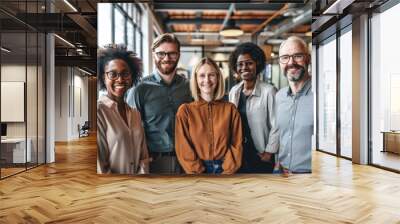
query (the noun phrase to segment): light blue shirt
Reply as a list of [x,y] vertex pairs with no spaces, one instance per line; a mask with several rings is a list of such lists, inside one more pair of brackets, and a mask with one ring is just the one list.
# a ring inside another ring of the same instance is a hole
[[311,88],[311,79],[309,79],[297,94],[293,94],[290,88],[286,87],[280,90],[276,95],[277,109],[277,123],[280,135],[280,143],[278,159],[281,165],[292,172],[297,172],[302,173],[307,172],[311,172],[311,163],[312,139],[314,120],[313,112],[314,112],[313,94]]

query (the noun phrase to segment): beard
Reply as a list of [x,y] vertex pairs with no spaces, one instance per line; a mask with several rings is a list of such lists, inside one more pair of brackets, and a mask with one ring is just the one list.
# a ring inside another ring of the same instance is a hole
[[[172,73],[176,68],[178,64],[178,61],[164,61],[160,60],[156,62],[156,66],[159,72],[163,74],[168,75]],[[163,65],[170,65],[170,67],[164,68]]]
[[[293,82],[297,82],[301,80],[302,80],[306,73],[307,69],[307,67],[298,65],[296,64],[292,64],[294,65],[288,66],[286,67],[284,71],[284,75],[288,80]],[[288,70],[290,69],[293,68],[298,69],[297,73],[291,74],[288,77]]]

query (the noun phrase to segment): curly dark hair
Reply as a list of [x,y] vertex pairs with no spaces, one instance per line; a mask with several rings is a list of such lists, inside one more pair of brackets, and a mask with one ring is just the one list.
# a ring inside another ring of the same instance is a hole
[[104,81],[105,67],[111,60],[118,59],[125,61],[129,68],[132,77],[132,81],[133,85],[136,85],[142,76],[142,71],[143,65],[141,59],[137,57],[135,53],[131,51],[127,51],[125,45],[107,45],[103,48],[98,49],[97,61],[98,81],[99,79],[100,89],[105,89],[106,87]]
[[236,48],[231,54],[229,58],[229,65],[232,70],[237,73],[237,66],[236,66],[239,55],[248,54],[249,54],[252,59],[256,62],[256,72],[258,76],[265,68],[266,64],[266,58],[264,52],[259,46],[255,44],[250,42],[246,42],[237,46]]

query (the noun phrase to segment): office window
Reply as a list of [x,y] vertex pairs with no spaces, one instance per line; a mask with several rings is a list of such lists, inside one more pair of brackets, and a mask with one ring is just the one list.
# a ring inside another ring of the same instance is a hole
[[336,87],[336,42],[335,35],[323,43],[321,43],[318,49],[318,91],[318,129],[318,149],[328,152],[336,154],[336,109],[336,94],[337,96]]
[[400,38],[400,34],[396,28],[400,19],[400,4],[399,4],[379,14],[374,14],[371,20],[371,93],[371,119],[372,123],[371,127],[372,141],[372,163],[378,165],[393,169],[400,170],[400,137],[400,72],[398,68],[398,54],[400,51],[400,46],[398,42]]
[[132,21],[130,20],[128,20],[127,23],[127,49],[131,51],[134,51],[134,26]]
[[136,8],[136,12],[135,17],[136,18],[135,22],[136,26],[135,33],[135,42],[136,40],[135,47],[135,51],[138,55],[139,57],[143,57],[143,52],[142,54],[143,48],[143,36],[141,28],[142,26],[142,13],[135,7]]
[[114,10],[114,30],[115,28],[114,37],[114,43],[117,44],[126,44],[125,39],[126,32],[125,29],[125,16],[124,16],[122,11],[119,7],[115,7]]
[[136,41],[135,48],[135,52],[139,55],[137,56],[142,57],[142,36],[139,30],[137,29],[136,28],[135,37]]
[[341,155],[350,158],[352,157],[352,37],[351,26],[339,37],[340,43],[340,145],[340,149]]
[[98,42],[98,46],[104,47],[102,46],[112,43],[112,34],[113,36],[112,29],[112,20],[110,19],[112,16],[112,9],[111,4],[105,3],[99,3],[98,6],[98,14],[103,16],[97,16],[98,24],[101,24],[101,26],[97,26],[98,36],[97,34]]

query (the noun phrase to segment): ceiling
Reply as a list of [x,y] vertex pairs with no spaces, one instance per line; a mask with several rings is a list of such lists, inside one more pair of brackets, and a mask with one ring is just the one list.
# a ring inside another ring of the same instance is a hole
[[[245,3],[221,3],[221,1],[203,0],[178,0],[157,0],[147,0],[149,7],[164,32],[172,32],[176,34],[184,46],[204,46],[212,50],[236,46],[220,37],[219,32],[228,19],[232,19],[245,33],[238,38],[240,42],[255,41],[259,44],[278,45],[283,38],[294,34],[311,39],[310,25],[311,21],[311,2],[307,0],[298,0],[286,1],[274,0],[264,1],[252,0]],[[2,32],[16,33],[22,30],[56,33],[60,38],[55,38],[56,65],[71,65],[78,66],[94,72],[96,71],[97,27],[97,2],[129,2],[127,1],[83,0],[68,0],[69,4],[62,0],[47,0],[47,6],[45,0],[0,0],[0,23]],[[28,47],[27,53],[35,52],[33,44]],[[20,43],[21,47],[25,44],[23,40],[14,43]],[[51,7],[54,13],[48,13]],[[61,39],[67,40],[72,46]],[[6,37],[12,38],[11,34]],[[33,50],[29,49],[32,45]]]
[[[297,3],[265,3],[255,2],[253,3],[210,3],[206,4],[202,3],[153,3],[153,10],[159,22],[162,26],[165,32],[171,32],[176,34],[184,46],[185,45],[222,46],[229,45],[219,33],[228,19],[232,19],[240,29],[244,31],[244,34],[238,38],[240,42],[249,41],[253,38],[257,39],[258,44],[265,44],[268,39],[284,38],[290,35],[298,35],[303,36],[307,33],[309,35],[311,20],[311,4]],[[295,24],[292,19],[302,16],[308,12],[307,19]],[[285,27],[286,31],[281,29]]]
[[[30,32],[34,33],[39,32],[51,32],[59,35],[55,39],[55,61],[56,65],[75,65],[94,73],[96,70],[96,53],[97,45],[96,41],[97,33],[97,5],[96,1],[84,0],[69,0],[72,7],[61,0],[55,0],[49,1],[39,0],[30,1],[22,0],[1,0],[0,5],[0,21],[4,39],[3,44],[12,49],[17,49],[9,54],[15,58],[26,58],[19,56],[28,54],[28,59],[31,51],[33,56],[37,48],[32,44],[28,44],[26,52],[18,49],[25,49],[25,41],[18,37],[24,37],[24,35],[15,34],[27,30],[28,43],[32,38]],[[48,13],[51,7],[53,13]],[[70,44],[67,43],[61,39],[67,40]]]

